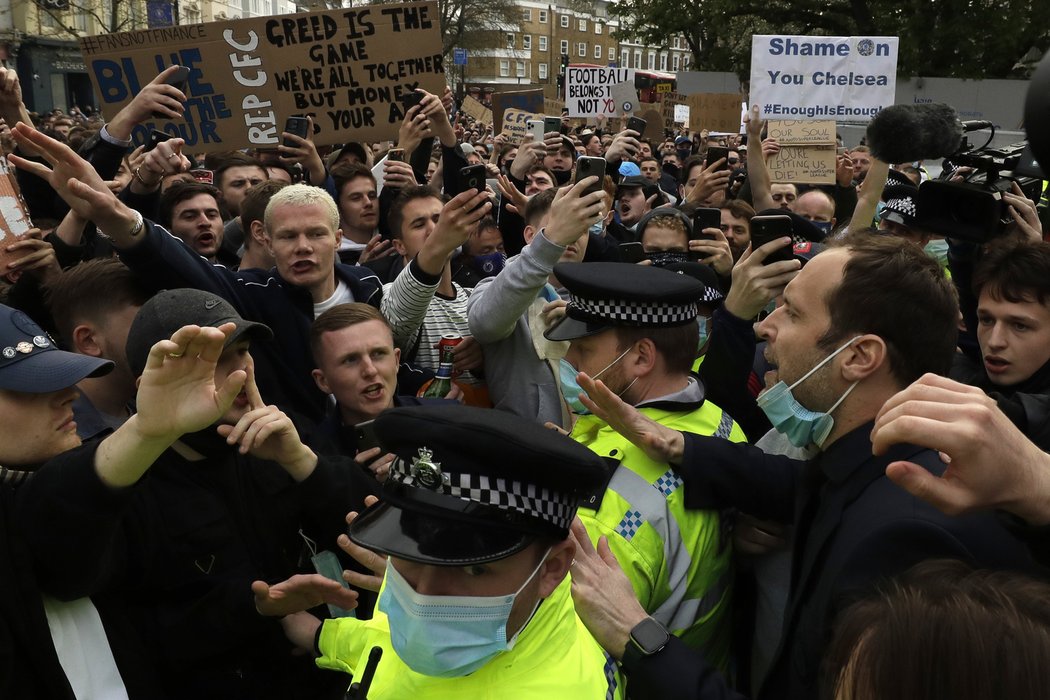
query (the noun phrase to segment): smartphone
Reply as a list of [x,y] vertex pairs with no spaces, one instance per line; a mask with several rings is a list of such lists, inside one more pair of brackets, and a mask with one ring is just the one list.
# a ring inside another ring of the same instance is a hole
[[[786,236],[790,237],[794,231],[791,218],[785,215],[753,216],[750,221],[752,251],[769,242]],[[792,259],[792,245],[788,244],[772,253],[766,257],[764,264],[769,264],[775,262]]]
[[379,441],[374,429],[374,420],[370,420],[354,425],[355,438],[358,452],[362,452],[376,447],[380,447]]
[[[485,164],[480,164],[465,167],[460,170],[462,185],[462,191],[476,190],[480,192],[484,192],[487,184],[487,170]],[[478,206],[470,211],[475,211],[484,205],[486,201],[482,201]]]
[[174,137],[164,132],[156,130],[152,130],[146,143],[143,150],[144,153],[151,151],[160,143]]
[[[181,65],[172,75],[167,78],[164,84],[170,85],[184,91],[190,72],[190,68]],[[161,114],[157,112],[153,112],[151,116],[156,119],[170,119],[167,115]]]
[[411,108],[419,105],[424,97],[423,93],[417,91],[413,91],[402,95],[401,100],[404,106],[404,110],[406,114]]
[[720,171],[729,169],[728,160],[728,148],[721,146],[709,146],[707,150],[707,154],[705,162],[705,166],[709,166],[721,159],[726,159],[726,162],[721,165],[718,169]]
[[574,183],[579,183],[582,179],[593,176],[598,176],[598,181],[587,187],[582,194],[585,195],[602,190],[606,169],[606,162],[604,158],[596,157],[582,156],[577,159]]
[[837,150],[837,155],[845,155],[848,151],[849,150],[845,147],[838,147]]
[[626,242],[618,245],[621,262],[636,264],[645,259],[645,252],[641,242]]
[[627,119],[626,129],[632,130],[638,133],[640,139],[644,134],[647,124],[646,120],[639,117],[632,116]]
[[693,226],[691,240],[717,240],[713,234],[707,234],[702,231],[705,229],[716,228],[720,228],[721,224],[721,210],[716,208],[699,208],[695,210],[693,217]]
[[[288,117],[285,124],[284,131],[304,139],[308,138],[309,124],[309,119],[302,117],[293,117]],[[285,138],[282,145],[292,148],[297,148],[298,144],[294,143]]]
[[214,174],[212,170],[206,169],[193,169],[189,171],[189,173],[195,181],[207,184],[214,184]]
[[544,117],[543,124],[544,122],[544,133],[548,133],[555,132],[560,133],[561,131],[562,123],[560,117]]
[[544,132],[545,126],[543,120],[535,119],[531,119],[526,122],[527,130],[532,134],[534,143],[542,143],[544,139]]
[[393,148],[388,151],[387,156],[387,160],[394,162],[404,162],[404,157],[405,153],[404,149],[400,148]]

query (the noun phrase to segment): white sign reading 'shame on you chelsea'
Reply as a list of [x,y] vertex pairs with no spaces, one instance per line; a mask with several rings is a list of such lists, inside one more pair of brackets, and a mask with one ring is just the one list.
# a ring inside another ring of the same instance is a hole
[[761,106],[764,119],[834,119],[838,121],[867,121],[880,110],[894,103],[898,44],[898,37],[841,37],[753,35],[750,91],[751,103]]

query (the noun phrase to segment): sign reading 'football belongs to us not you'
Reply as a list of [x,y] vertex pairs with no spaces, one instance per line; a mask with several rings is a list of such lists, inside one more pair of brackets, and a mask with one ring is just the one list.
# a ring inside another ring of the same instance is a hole
[[380,140],[394,137],[404,116],[402,97],[418,87],[440,95],[445,85],[438,6],[434,1],[376,5],[319,12],[169,27],[81,38],[81,49],[105,116],[109,120],[166,67],[176,64],[189,68],[189,77],[183,89],[187,96],[183,121],[160,119],[137,126],[132,136],[135,143],[144,143],[153,128],[184,139],[191,152],[223,151],[247,147],[275,148],[279,143],[284,122],[289,116],[313,115],[317,145],[340,143],[349,140]]

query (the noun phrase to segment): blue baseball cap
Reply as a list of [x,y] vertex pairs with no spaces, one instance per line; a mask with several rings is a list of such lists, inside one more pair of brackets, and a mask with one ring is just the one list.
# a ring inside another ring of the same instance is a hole
[[60,350],[46,332],[23,312],[0,304],[0,389],[35,394],[49,393],[71,387],[85,378],[101,376],[111,371],[114,365],[111,361],[71,352]]

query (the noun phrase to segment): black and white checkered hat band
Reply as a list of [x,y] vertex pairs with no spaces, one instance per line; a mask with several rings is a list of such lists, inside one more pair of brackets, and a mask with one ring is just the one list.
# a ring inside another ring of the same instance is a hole
[[391,467],[390,478],[406,486],[410,486],[480,504],[510,510],[545,521],[559,528],[568,529],[576,513],[579,499],[575,496],[516,481],[490,477],[485,475],[444,473],[440,484],[432,488],[421,484],[412,476],[409,463],[399,457]]
[[612,299],[591,300],[573,296],[570,300],[568,307],[570,312],[574,309],[586,316],[603,320],[641,326],[666,326],[680,324],[695,319],[698,314],[697,302],[671,304]]
[[915,201],[912,197],[903,197],[901,198],[890,198],[885,204],[885,209],[897,212],[913,219],[917,216],[917,209]]
[[704,303],[711,303],[720,301],[724,299],[724,297],[719,290],[709,286],[706,287],[703,295],[699,302]]

